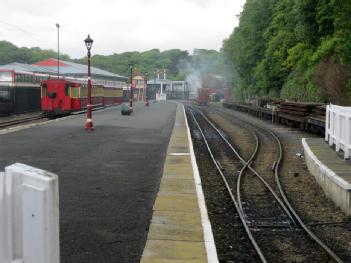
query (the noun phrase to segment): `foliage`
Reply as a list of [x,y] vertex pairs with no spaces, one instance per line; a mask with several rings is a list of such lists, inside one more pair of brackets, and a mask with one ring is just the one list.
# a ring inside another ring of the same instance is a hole
[[[342,69],[337,76],[327,75],[332,79],[328,81],[328,95],[329,97],[333,83],[340,89],[334,95],[342,90],[348,90],[339,86],[351,75],[345,70],[345,65],[350,71],[351,61],[351,20],[349,16],[351,12],[351,2],[340,0],[247,0],[240,18],[239,27],[235,28],[229,39],[224,41],[222,49],[226,63],[233,74],[238,74],[238,80],[235,88],[251,96],[276,95],[286,98],[296,98],[301,100],[322,101],[328,98],[316,78],[321,63],[327,60],[328,64],[323,64],[323,72],[327,74],[329,69],[324,65],[333,65],[329,70]],[[337,96],[333,96],[335,104],[338,102]]]
[[[129,76],[129,63],[134,63],[136,72],[140,74],[148,72],[150,78],[154,78],[156,69],[161,70],[166,69],[167,74],[167,78],[175,80],[176,79],[185,80],[186,76],[194,71],[205,73],[211,72],[218,74],[224,72],[224,65],[222,53],[213,50],[195,49],[193,56],[186,51],[175,49],[161,51],[157,49],[154,49],[143,52],[126,52],[119,54],[114,54],[106,56],[100,55],[92,55],[92,66],[107,70],[111,72],[126,76]],[[24,47],[20,48],[7,41],[0,41],[0,65],[15,62],[32,64],[44,59],[57,57],[57,53],[52,50],[44,50],[37,47],[31,48]],[[88,63],[86,57],[79,59],[71,59],[68,55],[60,54],[61,59],[84,64]]]
[[303,71],[298,69],[291,72],[288,77],[280,93],[282,99],[292,99],[300,101],[304,101],[317,102],[322,100],[321,92],[314,83],[309,80],[313,77],[313,70]]
[[[36,62],[42,60],[49,58],[57,58],[57,53],[51,50],[43,50],[37,47],[30,48],[22,47],[20,48],[7,41],[0,41],[0,64],[6,64],[14,62],[25,63],[31,64]],[[63,59],[69,59],[68,55],[59,55]]]
[[[148,72],[151,78],[155,77],[155,71],[166,69],[167,74],[167,78],[174,80],[179,79],[184,80],[188,74],[195,70],[203,72],[211,71],[218,72],[223,69],[222,54],[213,50],[194,50],[194,55],[189,55],[188,51],[184,51],[177,49],[162,51],[155,49],[143,52],[128,52],[106,56],[96,55],[92,57],[92,62],[94,66],[122,75],[129,75],[128,63],[134,63],[136,71],[141,74]],[[76,60],[80,63],[85,63],[85,59]]]

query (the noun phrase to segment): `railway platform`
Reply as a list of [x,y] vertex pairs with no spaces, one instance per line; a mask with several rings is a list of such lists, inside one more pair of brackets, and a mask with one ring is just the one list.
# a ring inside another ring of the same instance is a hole
[[304,138],[302,142],[304,149],[306,163],[309,170],[314,176],[328,197],[332,199],[334,203],[342,209],[347,215],[351,215],[351,162],[344,160],[342,156],[334,151],[322,138]]
[[185,117],[183,106],[178,103],[174,129],[171,136],[159,191],[153,209],[153,215],[148,235],[146,246],[144,250],[141,262],[146,263],[169,262],[218,262],[215,246],[210,223],[208,218],[198,170],[195,158],[188,126]]
[[59,178],[60,220],[60,244],[61,262],[108,263],[112,262],[127,263],[139,263],[144,248],[152,214],[152,209],[159,187],[168,144],[175,120],[176,102],[158,102],[146,107],[142,104],[134,104],[134,113],[130,116],[122,116],[120,106],[99,111],[93,112],[94,131],[88,133],[84,130],[86,115],[77,115],[41,123],[24,125],[20,127],[0,130],[0,172],[8,165],[19,162],[57,174]]

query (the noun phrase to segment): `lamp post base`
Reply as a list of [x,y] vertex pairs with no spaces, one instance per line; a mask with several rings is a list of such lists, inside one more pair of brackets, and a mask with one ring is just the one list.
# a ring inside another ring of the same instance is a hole
[[88,131],[93,131],[94,130],[93,125],[93,123],[91,119],[90,120],[88,119],[85,126],[85,130]]

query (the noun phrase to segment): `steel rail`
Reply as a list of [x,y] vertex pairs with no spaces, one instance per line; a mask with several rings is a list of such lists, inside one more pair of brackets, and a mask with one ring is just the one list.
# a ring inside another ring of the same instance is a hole
[[30,122],[35,120],[44,119],[45,117],[41,115],[39,116],[31,117],[19,119],[17,120],[13,120],[2,122],[0,122],[0,128],[4,128],[17,125],[18,124],[20,124]]
[[213,162],[217,170],[220,174],[225,185],[237,211],[241,221],[248,236],[256,252],[260,258],[262,262],[266,263],[268,262],[262,252],[261,249],[254,238],[248,225],[244,217],[244,215],[242,211],[239,206],[239,205],[234,196],[227,180],[225,177],[214,156],[207,140],[203,131],[195,117],[193,112],[194,111],[190,110],[190,113],[200,132]]
[[336,262],[341,263],[343,262],[329,247],[312,232],[302,220],[297,213],[293,208],[288,199],[280,182],[279,173],[279,169],[283,154],[282,146],[280,141],[277,135],[271,131],[267,129],[261,127],[259,128],[264,129],[271,134],[276,141],[280,150],[280,153],[279,158],[275,167],[275,180],[281,195],[289,209],[296,219],[299,224],[310,237],[323,248],[324,251],[328,253],[330,257],[336,261]]
[[232,150],[235,154],[242,162],[243,165],[245,166],[259,178],[259,179],[267,188],[278,202],[286,214],[292,221],[295,225],[296,224],[295,220],[293,216],[286,205],[285,204],[272,188],[269,184],[255,169],[251,167],[251,164],[249,164],[244,160],[233,146],[225,137],[217,127],[200,111],[199,112],[204,118],[216,131],[226,143]]
[[245,122],[247,125],[256,127],[257,128],[265,131],[269,133],[274,139],[278,145],[279,151],[279,156],[274,169],[275,169],[275,180],[280,193],[284,201],[284,202],[289,210],[289,213],[291,213],[295,219],[301,227],[308,235],[311,238],[334,260],[339,263],[343,262],[329,247],[312,232],[302,220],[292,206],[289,201],[281,184],[279,176],[279,170],[280,166],[283,156],[283,151],[282,146],[280,140],[276,134],[272,131],[264,127],[250,123],[246,122],[240,118],[238,119],[242,122]]
[[[39,115],[25,118],[24,118],[0,122],[0,129],[12,126],[16,126],[14,125],[30,122],[36,120],[48,118],[49,117],[42,114]],[[109,105],[102,107],[96,107],[91,110],[95,111],[98,111],[103,110],[112,109],[115,107],[120,106],[120,103],[117,104]],[[55,118],[60,118],[70,116],[78,115],[86,113],[86,110],[81,110],[83,111],[78,111],[70,113],[70,115],[58,116]]]

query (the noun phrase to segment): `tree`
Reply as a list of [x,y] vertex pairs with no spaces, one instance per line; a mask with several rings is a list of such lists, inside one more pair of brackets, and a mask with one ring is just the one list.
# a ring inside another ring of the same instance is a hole
[[[239,27],[235,28],[229,38],[223,42],[222,50],[226,67],[231,67],[232,75],[238,74],[235,88],[251,96],[271,95],[286,98],[297,98],[302,100],[323,101],[332,99],[336,104],[341,91],[351,95],[351,75],[350,71],[351,61],[351,22],[349,18],[351,11],[351,1],[338,0],[247,0],[240,18]],[[330,76],[323,81],[317,80],[316,76],[324,75]],[[336,71],[340,74],[330,74]]]

